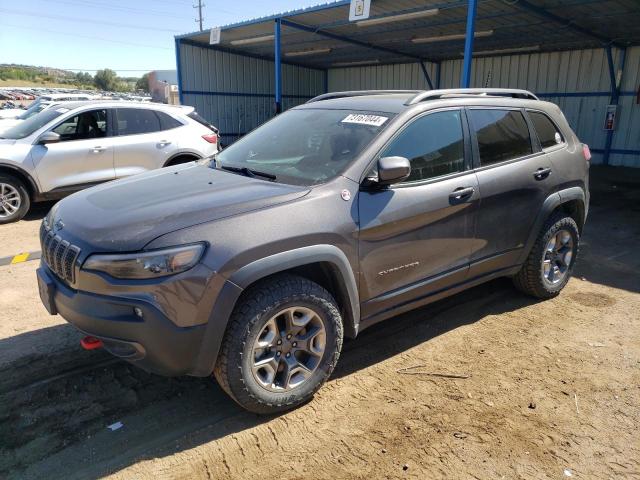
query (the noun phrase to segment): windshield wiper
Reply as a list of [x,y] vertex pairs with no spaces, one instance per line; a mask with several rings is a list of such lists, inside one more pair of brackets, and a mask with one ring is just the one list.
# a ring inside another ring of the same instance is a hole
[[219,168],[229,171],[243,174],[243,175],[251,178],[262,177],[272,181],[276,180],[277,177],[275,175],[265,172],[261,172],[257,170],[251,169],[247,167],[236,167],[224,165],[219,165]]

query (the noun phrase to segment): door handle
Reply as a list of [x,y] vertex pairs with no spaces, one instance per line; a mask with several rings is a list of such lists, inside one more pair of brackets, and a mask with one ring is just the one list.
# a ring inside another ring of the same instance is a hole
[[93,147],[92,150],[93,153],[99,153],[105,150],[107,148],[100,146],[95,146],[97,147]]
[[461,200],[466,199],[474,194],[475,190],[473,187],[460,187],[455,190],[448,195],[451,200],[457,200],[457,201]]
[[164,146],[169,145],[172,143],[171,141],[161,140],[159,143],[160,146]]
[[538,180],[542,180],[546,178],[551,174],[552,170],[551,168],[543,168],[541,167],[536,170],[533,174],[535,179]]

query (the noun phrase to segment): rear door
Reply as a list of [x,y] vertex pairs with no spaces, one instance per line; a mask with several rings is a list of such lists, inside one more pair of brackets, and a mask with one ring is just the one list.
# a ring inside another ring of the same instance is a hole
[[465,134],[464,112],[459,109],[448,109],[425,114],[412,121],[398,133],[379,156],[401,156],[409,159],[413,168],[408,181],[385,189],[362,190],[358,195],[360,225],[359,248],[361,279],[362,316],[365,318],[466,279],[474,232],[475,216],[479,200],[477,180],[470,163],[471,148]]
[[478,212],[476,234],[471,260],[470,277],[498,271],[516,265],[538,213],[554,185],[551,160],[541,150],[537,141],[531,133],[524,110],[516,108],[474,108],[468,108],[469,124],[473,141],[475,166],[482,198]]
[[60,142],[43,145],[37,144],[32,147],[31,153],[38,178],[44,192],[79,188],[114,179],[114,140],[107,119],[108,111],[104,108],[97,108],[84,111],[68,116],[50,130],[60,135]]
[[168,160],[178,151],[178,131],[183,124],[168,114],[152,109],[140,107],[115,108],[115,124],[114,129],[118,135],[115,150],[115,169],[116,177],[120,178],[159,168],[165,165]]

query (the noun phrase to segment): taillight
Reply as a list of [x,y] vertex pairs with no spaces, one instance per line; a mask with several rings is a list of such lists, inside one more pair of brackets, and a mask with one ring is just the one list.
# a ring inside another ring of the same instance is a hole
[[589,146],[587,144],[583,144],[583,153],[584,157],[587,162],[591,160],[591,154]]
[[203,139],[210,143],[214,144],[218,142],[218,135],[215,133],[210,133],[212,134],[204,135],[202,137]]

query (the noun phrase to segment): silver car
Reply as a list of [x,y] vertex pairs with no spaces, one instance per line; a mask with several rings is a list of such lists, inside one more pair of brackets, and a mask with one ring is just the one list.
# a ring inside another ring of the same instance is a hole
[[67,102],[45,110],[0,133],[0,224],[19,220],[26,214],[32,202],[57,199],[89,186],[163,167],[191,161],[212,155],[219,150],[218,131],[196,113],[192,107],[116,101],[85,101],[81,102]]

